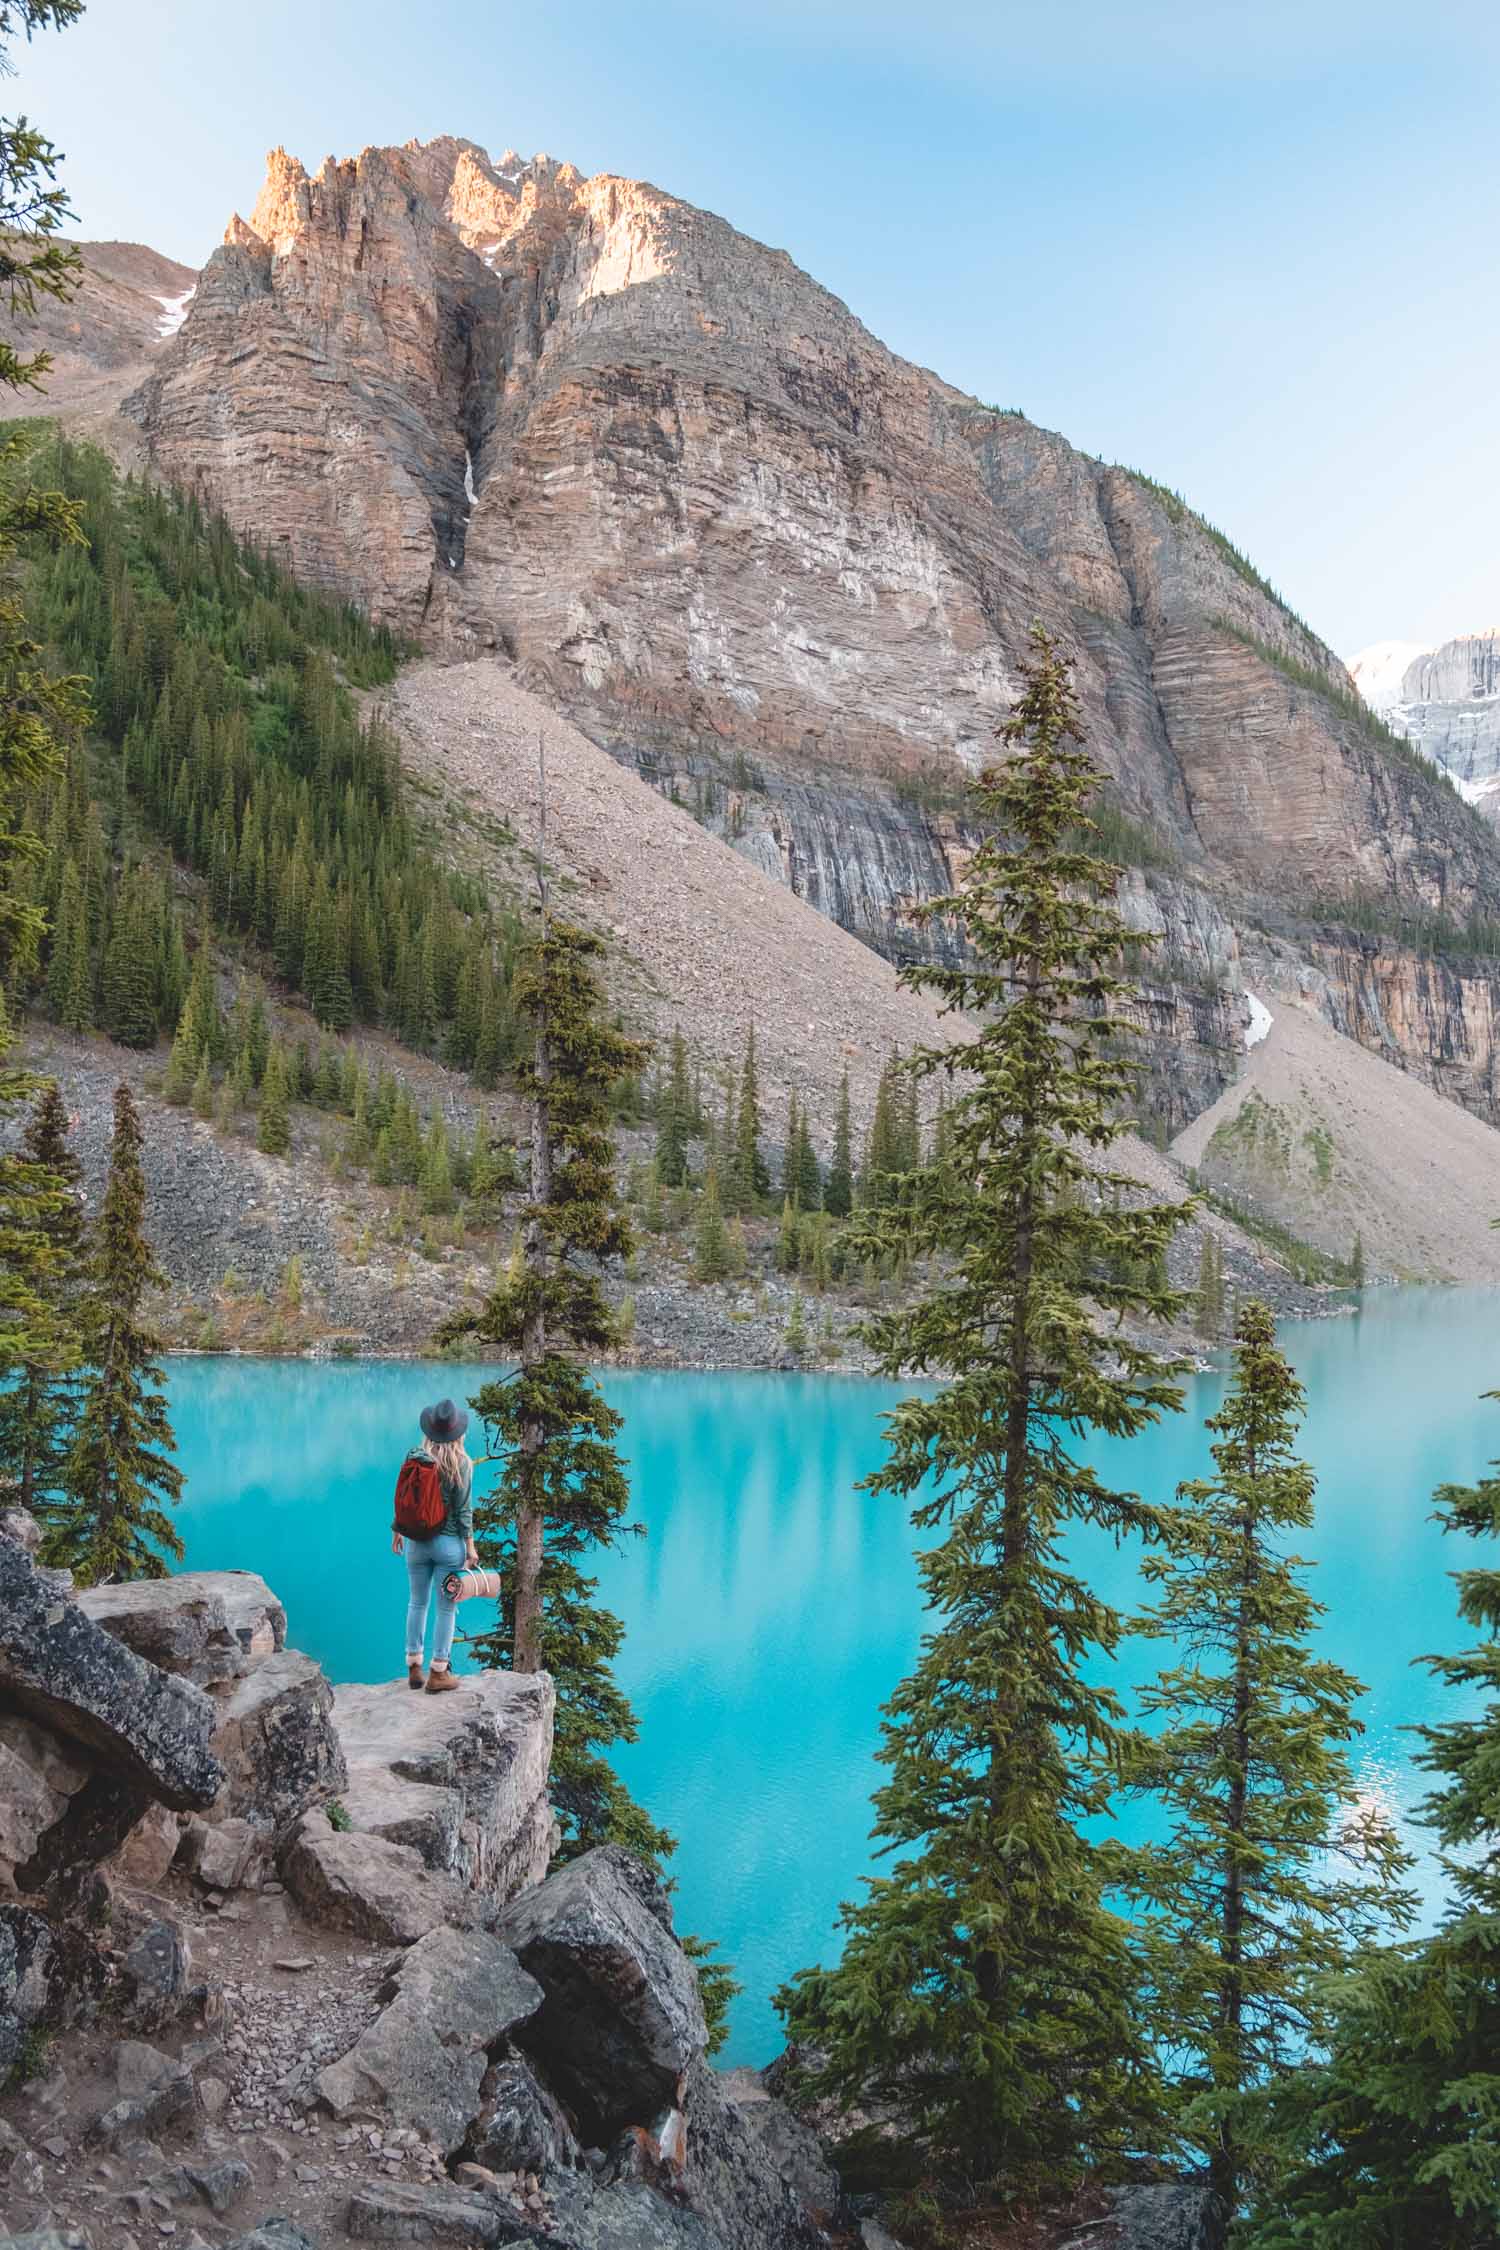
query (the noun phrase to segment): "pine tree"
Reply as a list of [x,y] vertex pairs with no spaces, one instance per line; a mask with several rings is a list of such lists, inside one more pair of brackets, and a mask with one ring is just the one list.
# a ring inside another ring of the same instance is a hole
[[730,1269],[729,1244],[716,1172],[710,1170],[706,1175],[700,1197],[695,1239],[694,1274],[699,1282],[713,1282],[726,1278]]
[[[1282,2082],[1270,2102],[1269,2130],[1281,2170],[1243,2237],[1256,2250],[1494,2250],[1500,2209],[1500,1571],[1491,1546],[1482,1565],[1456,1572],[1460,1616],[1482,1637],[1462,1655],[1426,1659],[1429,1669],[1464,1698],[1462,1716],[1422,1729],[1419,1761],[1443,1781],[1421,1812],[1440,1840],[1453,1902],[1433,1937],[1374,1952],[1333,1990],[1334,2020],[1322,2053]],[[1435,1497],[1445,1530],[1489,1543],[1500,1537],[1500,1473],[1472,1487],[1444,1486]]]
[[1224,1322],[1224,1289],[1221,1253],[1217,1238],[1205,1225],[1202,1230],[1195,1309],[1197,1327],[1202,1334],[1212,1339],[1222,1335]]
[[145,1050],[155,1045],[158,1031],[158,979],[153,970],[153,953],[146,906],[139,884],[123,886],[105,955],[101,978],[101,1018],[104,1029],[117,1044]]
[[142,1322],[142,1299],[162,1280],[144,1232],[145,1193],[139,1120],[128,1086],[117,1087],[109,1175],[89,1264],[83,1311],[84,1367],[76,1426],[62,1470],[60,1494],[45,1512],[45,1560],[69,1568],[82,1586],[167,1574],[163,1554],[179,1558],[183,1548],[161,1504],[177,1502],[182,1476],[167,1456],[175,1449],[157,1361],[158,1340]]
[[272,1043],[261,1084],[257,1144],[263,1153],[279,1156],[286,1155],[290,1146],[288,1066],[285,1050],[279,1040]]
[[796,1273],[800,1264],[802,1233],[797,1206],[788,1195],[782,1206],[776,1256],[777,1269],[784,1273]]
[[1121,1055],[1128,928],[1113,906],[1117,874],[1078,845],[1099,775],[1083,749],[1067,666],[1039,627],[1022,697],[1003,734],[1019,755],[983,773],[973,792],[975,819],[989,832],[970,860],[961,890],[925,910],[954,921],[972,952],[961,966],[910,966],[902,977],[982,1027],[970,1038],[916,1055],[909,1066],[953,1089],[951,1160],[916,1174],[903,1210],[865,1222],[877,1249],[926,1253],[941,1274],[914,1305],[875,1317],[866,1332],[888,1376],[923,1375],[942,1388],[903,1401],[888,1419],[888,1458],[869,1488],[910,1504],[916,1527],[944,1531],[918,1562],[933,1619],[917,1667],[887,1705],[875,1834],[893,1863],[841,1917],[847,1940],[837,1968],[805,1971],[779,1996],[793,2039],[820,2053],[813,2088],[843,2104],[889,2105],[926,2159],[992,2196],[1063,2195],[1080,2176],[1153,2146],[1160,2095],[1150,2041],[1134,2010],[1136,1976],[1127,1924],[1105,1904],[1106,1859],[1081,1828],[1104,1810],[1120,1708],[1098,1673],[1121,1633],[1119,1617],[1068,1564],[1072,1529],[1087,1523],[1116,1538],[1155,1529],[1159,1511],[1105,1485],[1068,1442],[1091,1428],[1125,1438],[1181,1402],[1168,1370],[1119,1324],[1169,1316],[1177,1301],[1156,1282],[1099,1277],[1088,1290],[1108,1332],[1093,1327],[1073,1276],[1128,1247],[1142,1264],[1180,1222],[1170,1204],[1119,1211],[1080,1189],[1118,1134],[1132,1075]]
[[823,1197],[824,1207],[831,1216],[837,1219],[848,1218],[853,1208],[854,1191],[849,1081],[846,1067],[842,1077],[833,1151]]
[[796,1198],[803,1212],[810,1213],[818,1211],[823,1202],[823,1182],[821,1169],[813,1143],[806,1111],[799,1112],[793,1174]]
[[753,1212],[769,1191],[770,1178],[761,1143],[761,1123],[755,1031],[753,1021],[748,1032],[737,1101],[733,1109],[733,1130],[725,1137],[728,1154],[720,1189],[724,1209],[738,1216]]
[[607,1761],[608,1749],[635,1736],[636,1720],[611,1670],[624,1634],[620,1620],[598,1605],[585,1560],[628,1536],[629,1481],[615,1443],[623,1419],[608,1406],[582,1359],[611,1345],[614,1324],[595,1269],[629,1251],[629,1229],[615,1205],[609,1092],[617,1078],[640,1067],[645,1050],[605,1023],[594,962],[602,951],[599,939],[554,923],[522,954],[515,977],[515,1002],[533,1027],[532,1055],[522,1079],[531,1106],[532,1189],[519,1270],[506,1273],[482,1307],[457,1314],[440,1333],[447,1343],[477,1338],[494,1357],[517,1360],[516,1373],[486,1385],[472,1402],[486,1426],[488,1457],[501,1463],[498,1485],[475,1508],[476,1541],[486,1560],[503,1568],[500,1624],[479,1646],[488,1661],[520,1671],[550,1670],[559,1692],[552,1790],[569,1853],[611,1839],[653,1860],[672,1847],[669,1839],[631,1798]]
[[796,1294],[793,1299],[785,1330],[785,1345],[790,1356],[800,1364],[807,1356],[809,1342],[804,1306],[801,1294]]
[[1242,2097],[1285,2074],[1326,2028],[1319,1981],[1408,1915],[1408,1902],[1395,1886],[1405,1858],[1388,1828],[1356,1815],[1357,1795],[1345,1745],[1363,1730],[1354,1712],[1361,1685],[1313,1650],[1321,1608],[1305,1590],[1306,1567],[1284,1553],[1287,1537],[1312,1527],[1315,1475],[1292,1451],[1305,1394],[1277,1345],[1271,1311],[1252,1300],[1237,1320],[1234,1381],[1223,1409],[1209,1420],[1217,1476],[1184,1485],[1166,1552],[1148,1556],[1143,1569],[1159,1596],[1137,1629],[1190,1652],[1140,1695],[1141,1715],[1164,1723],[1133,1741],[1128,1768],[1135,1785],[1162,1798],[1172,1819],[1167,1840],[1126,1855],[1124,1883],[1145,1906],[1142,1942],[1163,2046],[1174,2054],[1180,2132],[1206,2159],[1209,2184],[1232,2215],[1264,2161]]
[[452,1211],[455,1201],[446,1124],[440,1112],[435,1112],[424,1151],[420,1183],[422,1211],[429,1215],[444,1215]]
[[1349,1277],[1351,1289],[1362,1290],[1367,1286],[1366,1256],[1362,1234],[1357,1232],[1354,1238],[1349,1265]]
[[[35,1304],[24,1335],[4,1363],[7,1385],[0,1393],[0,1470],[13,1484],[21,1507],[31,1509],[54,1488],[67,1445],[74,1404],[72,1374],[79,1357],[79,1298],[83,1218],[78,1187],[80,1168],[70,1148],[67,1112],[56,1084],[44,1083],[16,1156],[0,1157],[0,1247],[9,1279],[29,1285]],[[20,1205],[11,1199],[17,1185],[27,1190]],[[0,1294],[0,1316],[7,1307],[7,1294]]]

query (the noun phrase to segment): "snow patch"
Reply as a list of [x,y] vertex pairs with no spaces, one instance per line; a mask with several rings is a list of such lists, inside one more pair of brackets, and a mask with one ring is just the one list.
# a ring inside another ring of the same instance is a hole
[[158,337],[163,340],[175,334],[184,322],[189,304],[196,293],[196,283],[177,297],[157,296],[155,300],[163,308],[157,322]]
[[1403,701],[1401,690],[1406,671],[1419,658],[1432,652],[1427,645],[1397,640],[1389,640],[1372,644],[1349,660],[1348,669],[1362,698],[1371,709],[1381,713],[1389,712]]
[[1247,1052],[1266,1038],[1274,1022],[1273,1014],[1258,997],[1247,991],[1244,995],[1249,1013],[1249,1022],[1245,1032],[1245,1047]]
[[474,483],[472,458],[470,453],[466,448],[464,478],[464,493],[471,513],[476,500],[476,492]]

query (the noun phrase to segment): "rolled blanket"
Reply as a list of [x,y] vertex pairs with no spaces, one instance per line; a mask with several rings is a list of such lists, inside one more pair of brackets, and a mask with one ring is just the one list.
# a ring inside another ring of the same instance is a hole
[[470,1569],[447,1573],[442,1582],[442,1591],[447,1598],[456,1603],[475,1598],[499,1599],[501,1591],[501,1574],[497,1571]]

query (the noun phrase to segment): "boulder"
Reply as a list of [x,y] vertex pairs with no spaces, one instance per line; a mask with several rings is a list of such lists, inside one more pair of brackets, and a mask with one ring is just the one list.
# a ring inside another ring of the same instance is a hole
[[540,2239],[515,2223],[496,2200],[450,2184],[421,2184],[376,2181],[354,2190],[347,2207],[344,2226],[353,2240],[408,2244],[438,2244],[463,2246],[463,2250],[493,2250],[500,2244]]
[[381,1996],[386,2004],[344,2056],[317,2074],[318,2093],[337,2117],[368,2108],[403,2125],[421,2126],[449,2156],[463,2145],[478,2112],[489,2059],[513,2028],[535,2013],[542,2000],[541,1990],[504,1945],[484,1932],[442,1928],[421,1939],[401,1958]]
[[1227,2231],[1224,2213],[1218,2200],[1202,2182],[1171,2182],[1110,2189],[1112,2212],[1108,2227],[1091,2229],[1087,2237],[1092,2250],[1222,2250]]
[[584,2175],[562,2174],[546,2183],[550,2206],[546,2232],[534,2237],[551,2245],[551,2250],[722,2250],[718,2241],[697,2214],[642,2183],[626,2181],[598,2187]]
[[213,1747],[225,1773],[224,1788],[213,1809],[213,1819],[244,1818],[282,1835],[308,1807],[342,1791],[348,1775],[332,1720],[333,1693],[319,1666],[299,1651],[283,1649],[261,1660],[231,1691],[213,1734]]
[[49,1729],[15,1713],[0,1713],[0,1884],[13,1885],[15,1866],[30,1860],[43,1836],[62,1820],[72,1797],[85,1786],[90,1774],[87,1762]]
[[82,2136],[87,2144],[116,2150],[191,2117],[196,2105],[192,2071],[176,2063],[168,2071],[139,2092],[119,2100],[93,2119]]
[[131,2021],[146,2029],[157,2029],[176,2018],[184,2008],[190,1987],[191,1951],[181,1927],[174,1921],[158,1918],[140,1932],[126,1950],[120,1972],[123,2001]]
[[705,2048],[707,2035],[696,1974],[677,1942],[643,1898],[640,1862],[618,1847],[604,1846],[589,1852],[513,1902],[498,1919],[494,1928],[544,1990],[543,2005],[518,2034],[520,2043],[538,2059],[548,2080],[578,2117],[585,2140],[605,2146],[623,2127],[646,2122],[677,2099],[683,2076]]
[[355,1828],[416,1849],[430,1869],[505,1900],[542,1879],[550,1857],[553,1822],[548,1790],[555,1694],[549,1676],[494,1671],[465,1677],[463,1689],[442,1697],[412,1696],[404,1681],[340,1687],[335,1694],[334,1719],[349,1771],[342,1799]]
[[231,1630],[224,1604],[213,1583],[216,1573],[185,1573],[165,1578],[100,1586],[82,1591],[77,1597],[78,1607],[112,1637],[164,1671],[207,1687],[237,1676],[243,1668],[239,1644]]
[[8,1505],[0,1509],[0,1537],[6,1538],[18,1545],[33,1558],[39,1553],[42,1535],[41,1525],[33,1515],[18,1505]]
[[257,1888],[269,1869],[275,1841],[272,1830],[235,1816],[213,1824],[199,1824],[193,1865],[200,1882],[211,1889]]
[[163,1881],[175,1858],[182,1841],[183,1831],[179,1816],[166,1807],[152,1804],[130,1830],[109,1864],[110,1869],[125,1883],[153,1890]]
[[218,2216],[225,2215],[252,2185],[252,2175],[248,2165],[239,2159],[227,2159],[209,2165],[184,2163],[152,2176],[145,2183],[148,2192],[172,2205],[202,2204]]
[[840,2181],[817,2134],[782,2102],[770,2095],[758,2071],[737,2070],[714,2074],[717,2093],[727,2101],[736,2119],[758,2145],[763,2159],[805,2210],[823,2218],[833,2213],[840,2199]]
[[16,1542],[0,1539],[0,1704],[20,1711],[105,1764],[111,1777],[140,1791],[143,1801],[153,1799],[178,1809],[204,1808],[216,1798],[224,1776],[209,1746],[214,1714],[206,1694],[192,1683],[166,1675],[109,1635],[59,1590]]
[[686,2198],[724,2250],[819,2250],[823,2237],[818,2215],[831,2216],[838,2199],[838,2183],[809,2131],[776,2102],[736,2103],[719,2075],[700,2057],[690,2067],[683,2102],[686,2117],[685,2156],[682,2185]]
[[82,2005],[96,1997],[103,1981],[101,1965],[84,1931],[55,1925],[31,1909],[17,1905],[0,1905],[0,2086],[17,2064],[25,2061],[31,2036],[37,2029],[54,2030],[67,2023]]
[[305,1815],[281,1860],[281,1874],[288,1889],[312,1920],[382,1943],[407,1946],[447,1923],[461,1924],[472,1915],[472,1899],[448,1879],[430,1874],[415,1849],[368,1835],[335,1830],[322,1810]]
[[518,2171],[539,2172],[576,2167],[582,2163],[582,2152],[562,2109],[523,2056],[507,2056],[493,2065],[483,2080],[479,2112],[468,2136],[468,2152],[473,2161],[493,2172]]

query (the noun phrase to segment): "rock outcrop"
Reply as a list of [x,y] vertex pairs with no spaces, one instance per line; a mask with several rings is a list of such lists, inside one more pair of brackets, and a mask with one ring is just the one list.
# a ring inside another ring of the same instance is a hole
[[497,1671],[467,1676],[461,1689],[440,1699],[411,1695],[402,1683],[346,1686],[336,1690],[333,1717],[348,1773],[341,1800],[354,1829],[416,1850],[429,1870],[505,1899],[541,1879],[551,1858],[553,1821],[548,1794],[553,1698],[549,1679]]
[[212,1802],[224,1779],[210,1748],[214,1709],[202,1691],[188,1681],[165,1675],[99,1627],[72,1598],[65,1576],[40,1568],[17,1541],[0,1537],[0,1707],[30,1718],[65,1743],[75,1745],[116,1785],[176,1809],[200,1808]]
[[[495,652],[614,755],[693,810],[765,872],[888,954],[943,948],[943,933],[913,924],[911,906],[950,885],[967,849],[961,784],[991,750],[1035,619],[1073,651],[1089,737],[1110,770],[1116,805],[1154,830],[1147,913],[1166,933],[1149,1029],[1155,1111],[1176,1128],[1235,1074],[1237,977],[1229,964],[1206,976],[1199,938],[1214,916],[1243,928],[1259,896],[1296,911],[1353,894],[1462,920],[1500,908],[1500,846],[1455,793],[1393,750],[1362,712],[1344,668],[1225,541],[1161,486],[1092,459],[1019,414],[996,412],[892,354],[788,258],[649,185],[509,156],[497,165],[473,144],[447,138],[325,163],[315,176],[277,149],[249,221],[234,217],[174,338],[128,404],[156,472],[198,492],[310,580],[354,599],[451,658]],[[1421,1068],[1440,1051],[1418,1021],[1400,1059]]]

